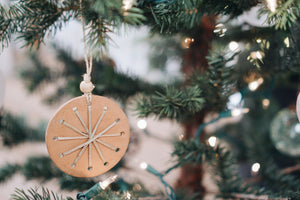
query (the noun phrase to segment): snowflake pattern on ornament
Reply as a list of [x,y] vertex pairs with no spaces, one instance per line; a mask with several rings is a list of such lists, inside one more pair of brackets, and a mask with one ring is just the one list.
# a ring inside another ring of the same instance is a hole
[[87,148],[88,146],[88,154],[89,152],[88,161],[88,170],[92,170],[92,160],[91,156],[92,150],[92,145],[94,145],[104,165],[107,165],[108,163],[102,153],[98,144],[99,143],[113,151],[118,152],[119,148],[111,145],[101,140],[102,137],[115,137],[122,136],[123,132],[118,133],[106,134],[105,133],[119,122],[119,118],[115,120],[112,124],[107,127],[102,131],[96,134],[95,134],[97,129],[101,122],[108,108],[105,106],[101,115],[98,120],[96,125],[94,129],[92,129],[91,120],[91,105],[88,105],[88,113],[89,118],[88,123],[89,127],[88,129],[79,112],[76,106],[75,108],[74,106],[73,110],[75,114],[78,118],[86,131],[86,133],[82,132],[78,129],[61,118],[60,122],[61,124],[71,129],[76,133],[77,133],[83,136],[65,137],[58,137],[56,136],[52,138],[56,141],[75,140],[83,140],[83,143],[65,152],[59,154],[61,155],[58,156],[63,157],[72,153],[77,150],[81,148],[81,150],[71,165],[73,167],[75,167],[79,159]]

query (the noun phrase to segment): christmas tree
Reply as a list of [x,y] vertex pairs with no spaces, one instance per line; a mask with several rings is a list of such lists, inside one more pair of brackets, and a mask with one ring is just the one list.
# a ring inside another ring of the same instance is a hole
[[[172,166],[164,169],[156,169],[149,163],[141,163],[141,167],[161,181],[161,193],[151,191],[140,184],[112,175],[103,181],[72,177],[59,170],[48,157],[31,157],[24,164],[10,163],[0,169],[0,181],[4,182],[17,172],[21,173],[30,180],[36,178],[44,181],[57,178],[62,189],[83,191],[68,198],[54,193],[45,188],[26,191],[18,189],[11,199],[173,199],[202,199],[207,198],[218,199],[300,199],[299,163],[300,149],[300,124],[296,114],[296,105],[300,107],[299,101],[296,103],[300,80],[299,26],[300,0],[231,1],[163,0],[75,0],[15,0],[0,6],[0,39],[2,50],[8,47],[12,42],[17,41],[30,50],[30,68],[21,67],[20,75],[30,92],[35,92],[45,85],[53,85],[52,94],[45,97],[45,101],[52,104],[64,98],[83,95],[78,88],[86,67],[95,86],[93,94],[114,97],[125,110],[134,110],[141,119],[155,116],[157,120],[169,119],[181,124],[184,134],[173,143]],[[149,28],[149,41],[152,50],[149,56],[150,66],[164,74],[164,79],[155,83],[120,72],[106,50],[111,42],[111,33],[117,33],[124,26],[139,28],[145,26]],[[64,65],[59,70],[42,60],[39,51],[43,47],[45,39],[53,36],[72,21],[78,21],[83,25],[84,58],[74,59],[69,52],[55,45],[51,47],[55,52],[55,60]],[[0,133],[4,146],[14,146],[25,141],[43,141],[45,129],[31,127],[24,120],[9,113],[5,108],[1,111],[0,126]],[[265,18],[264,26],[240,19],[250,10],[255,12],[254,17],[260,16]],[[174,60],[181,65],[179,76],[168,76],[168,68]],[[181,171],[176,184],[172,185],[165,180],[166,175],[176,169]],[[209,174],[216,187],[215,191],[210,189],[204,178],[205,172]],[[111,170],[117,175],[119,170],[128,167],[123,160]],[[91,128],[79,137],[88,137]],[[140,129],[146,128],[143,120]],[[93,74],[88,70],[92,64]],[[83,151],[89,144],[85,146],[79,146]],[[119,151],[116,147],[110,146],[109,148]],[[145,129],[145,134],[152,135]],[[99,154],[104,163],[104,157]]]

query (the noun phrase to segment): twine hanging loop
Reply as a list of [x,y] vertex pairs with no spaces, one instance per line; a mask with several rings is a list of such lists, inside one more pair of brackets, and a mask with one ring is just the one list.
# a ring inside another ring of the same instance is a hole
[[[83,76],[83,80],[80,84],[80,90],[86,95],[88,99],[90,99],[91,93],[95,87],[91,81],[92,64],[93,59],[91,55],[89,56],[90,53],[87,48],[86,42],[86,38],[85,31],[86,33],[83,16],[83,12],[82,12],[81,19],[83,34],[83,38],[84,48],[85,54],[86,72]],[[82,11],[82,1],[82,0],[80,0],[80,7]],[[89,100],[88,102],[90,102]]]

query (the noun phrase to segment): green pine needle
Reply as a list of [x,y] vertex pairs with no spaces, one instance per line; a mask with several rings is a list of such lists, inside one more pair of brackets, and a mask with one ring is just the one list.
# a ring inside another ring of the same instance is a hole
[[196,86],[194,87],[188,87],[182,90],[176,89],[172,87],[166,89],[162,92],[155,92],[157,93],[149,96],[144,95],[136,100],[137,105],[136,109],[139,113],[139,117],[147,117],[152,114],[156,115],[160,118],[182,119],[186,116],[192,113],[193,114],[200,111],[203,107],[205,101],[202,95],[202,91]]
[[39,193],[37,188],[34,189],[32,188],[27,191],[22,190],[17,188],[15,192],[15,194],[13,194],[11,199],[14,200],[74,200],[70,197],[64,198],[63,197],[56,194],[52,191],[50,191],[47,189],[43,187],[41,193]]

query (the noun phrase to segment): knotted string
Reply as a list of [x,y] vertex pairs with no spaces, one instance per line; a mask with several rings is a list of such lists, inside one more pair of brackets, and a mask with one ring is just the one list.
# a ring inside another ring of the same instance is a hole
[[80,0],[81,17],[81,21],[83,34],[84,54],[84,55],[86,66],[86,72],[83,76],[83,80],[80,84],[80,89],[86,96],[87,100],[87,104],[90,105],[91,103],[91,93],[94,88],[94,86],[91,81],[91,74],[92,70],[93,58],[90,52],[87,48],[86,39],[86,33],[84,20],[83,15],[82,0]]

